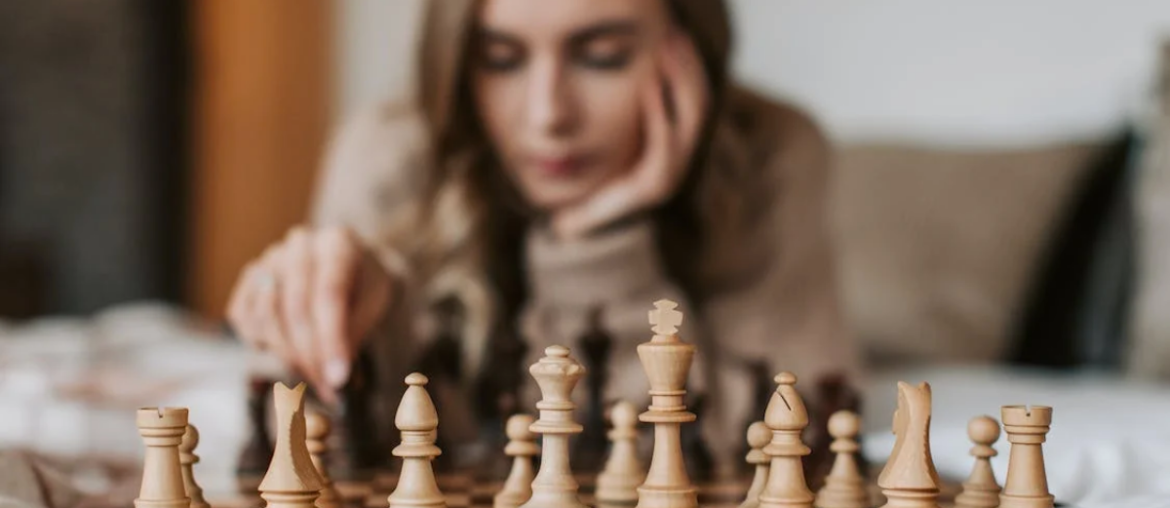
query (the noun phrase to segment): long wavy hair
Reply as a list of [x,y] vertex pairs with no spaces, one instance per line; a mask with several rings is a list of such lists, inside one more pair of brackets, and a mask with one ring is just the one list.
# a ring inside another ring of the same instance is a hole
[[[429,301],[455,299],[462,303],[465,320],[465,365],[477,368],[489,334],[512,325],[526,297],[523,252],[523,229],[534,217],[519,203],[517,192],[502,173],[476,111],[469,80],[469,45],[473,42],[478,0],[427,1],[417,72],[417,105],[428,127],[428,157],[415,212],[399,229],[397,245],[405,247]],[[705,67],[712,101],[685,179],[672,199],[651,212],[667,272],[697,307],[733,271],[735,242],[768,206],[757,155],[749,147],[761,145],[747,138],[760,135],[754,111],[766,109],[768,102],[730,84],[728,67],[733,41],[728,9],[723,0],[665,0],[676,25],[690,35]]]

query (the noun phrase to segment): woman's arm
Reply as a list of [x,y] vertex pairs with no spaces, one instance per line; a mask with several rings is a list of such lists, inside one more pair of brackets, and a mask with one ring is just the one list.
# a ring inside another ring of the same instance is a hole
[[408,275],[407,265],[401,254],[390,243],[389,232],[398,222],[410,220],[419,190],[419,181],[427,140],[425,125],[419,115],[408,106],[388,104],[361,113],[342,127],[328,148],[316,188],[311,214],[311,222],[318,227],[341,226],[349,228],[377,253],[389,271],[401,277]]
[[[348,124],[330,146],[321,177],[311,225],[295,227],[244,269],[230,298],[228,314],[235,330],[247,343],[281,357],[288,366],[311,383],[322,398],[329,402],[350,377],[353,356],[365,345],[386,342],[367,338],[395,326],[408,331],[409,321],[392,315],[406,308],[408,291],[402,289],[407,267],[384,232],[384,226],[400,219],[409,207],[411,165],[407,163],[420,145],[421,134],[409,117],[388,109],[369,113]],[[396,363],[408,362],[410,341],[405,340],[392,356]],[[396,332],[395,337],[409,337]]]

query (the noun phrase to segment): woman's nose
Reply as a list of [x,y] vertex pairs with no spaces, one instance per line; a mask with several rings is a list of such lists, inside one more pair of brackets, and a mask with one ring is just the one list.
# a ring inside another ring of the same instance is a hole
[[570,86],[561,65],[557,62],[550,61],[536,65],[529,84],[527,113],[530,126],[544,135],[564,136],[571,133],[575,125],[575,113]]

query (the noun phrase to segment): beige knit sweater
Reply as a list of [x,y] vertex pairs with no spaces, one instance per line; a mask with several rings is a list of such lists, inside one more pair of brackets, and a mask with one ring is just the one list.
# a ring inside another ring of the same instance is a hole
[[[529,343],[530,360],[535,362],[547,344],[573,345],[585,329],[589,308],[603,305],[605,326],[614,338],[606,397],[623,398],[645,407],[648,386],[634,347],[652,337],[646,315],[655,300],[666,297],[680,302],[687,317],[679,336],[700,346],[689,389],[705,391],[709,407],[699,425],[720,464],[740,461],[741,423],[763,416],[751,413],[751,379],[743,367],[746,362],[764,360],[773,372],[789,369],[805,381],[805,393],[819,375],[840,371],[857,374],[858,353],[843,329],[825,214],[830,165],[827,144],[813,122],[794,109],[783,105],[754,103],[751,116],[766,115],[767,136],[747,134],[748,150],[766,154],[766,176],[776,183],[770,214],[735,246],[752,277],[751,283],[706,297],[703,309],[693,309],[663,270],[651,223],[641,222],[581,240],[561,241],[533,226],[526,242],[529,298],[522,312],[520,327]],[[378,245],[379,232],[418,183],[428,135],[420,116],[408,108],[386,106],[359,116],[341,130],[328,153],[313,214],[316,224],[346,224],[381,251],[391,269],[408,277],[410,268],[389,245]],[[401,381],[426,327],[418,306],[403,305],[404,311],[390,318],[392,331],[374,338],[390,379]],[[443,432],[456,433],[457,422],[467,421],[468,413],[451,410],[441,416]],[[539,397],[534,388],[525,392],[526,409]],[[441,405],[458,408],[462,402]]]

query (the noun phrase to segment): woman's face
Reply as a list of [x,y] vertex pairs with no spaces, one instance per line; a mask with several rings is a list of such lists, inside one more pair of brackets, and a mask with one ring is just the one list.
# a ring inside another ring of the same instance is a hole
[[656,75],[655,53],[668,32],[669,18],[663,0],[484,0],[478,14],[478,28],[470,59],[472,80],[478,112],[506,172],[532,206],[548,211],[576,204],[610,180],[628,170],[640,155],[642,143],[640,92]]

